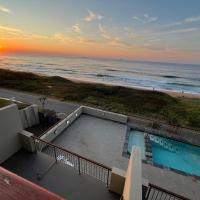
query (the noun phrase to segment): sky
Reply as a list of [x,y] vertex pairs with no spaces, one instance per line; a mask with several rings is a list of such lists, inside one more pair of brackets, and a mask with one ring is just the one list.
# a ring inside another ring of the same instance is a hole
[[81,56],[124,59],[141,60],[200,64],[200,0],[95,0],[0,0],[0,53],[43,53],[53,55]]

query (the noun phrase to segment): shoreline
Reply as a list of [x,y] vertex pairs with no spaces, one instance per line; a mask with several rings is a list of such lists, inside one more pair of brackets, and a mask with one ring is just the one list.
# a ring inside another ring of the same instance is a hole
[[97,83],[97,82],[69,79],[59,76],[50,76],[27,72],[19,72],[10,70],[0,69],[0,87],[10,89],[23,91],[51,97],[59,99],[63,101],[75,102],[75,103],[97,107],[106,110],[131,116],[137,115],[167,122],[171,124],[192,127],[200,127],[199,120],[200,122],[200,96],[195,94],[181,93],[171,91],[167,91],[134,87],[127,87],[114,84]]
[[137,86],[130,86],[115,84],[104,82],[106,83],[100,82],[91,81],[87,80],[83,80],[72,78],[68,78],[62,77],[65,78],[67,80],[68,80],[72,81],[76,83],[80,83],[81,85],[81,83],[96,84],[101,84],[107,86],[117,86],[126,88],[135,89],[139,90],[160,92],[165,93],[173,97],[182,98],[193,98],[200,99],[200,94],[195,93],[183,92],[185,91],[181,92],[169,90],[161,89],[151,88],[153,89]]
[[[176,98],[185,98],[196,99],[200,99],[200,94],[196,93],[192,93],[184,91],[183,92],[174,90],[175,91],[171,90],[163,89],[153,88],[153,87],[151,88],[139,86],[132,85],[134,86],[126,85],[120,85],[118,84],[99,81],[94,81],[85,79],[71,78],[67,78],[69,77],[55,75],[55,76],[66,79],[67,80],[72,81],[72,82],[81,84],[82,83],[86,83],[95,85],[96,84],[101,84],[107,86],[115,86],[127,88],[132,89],[147,91],[155,91],[164,93]],[[31,73],[37,75],[45,77],[54,77],[51,75],[47,75],[42,73],[32,72],[28,72],[26,73]],[[18,72],[22,72],[24,71],[16,70],[10,70],[18,73]],[[8,70],[4,68],[0,68],[1,69],[6,70]]]
[[[96,80],[92,80],[88,78],[82,78],[84,79],[76,78],[73,77],[73,78],[62,75],[49,75],[47,74],[34,71],[29,71],[26,73],[32,73],[41,76],[48,77],[57,76],[74,82],[77,83],[99,84],[110,86],[116,86],[133,89],[149,91],[156,91],[164,93],[169,95],[173,97],[184,98],[195,98],[200,99],[200,93],[194,93],[187,91],[181,91],[165,89],[149,87],[145,87],[141,86],[125,84],[120,85],[119,83],[110,83],[106,81],[102,81],[97,79]],[[19,72],[23,72],[25,71],[19,70],[15,70],[11,69],[11,71]],[[7,70],[7,68],[0,68],[1,69],[3,69]]]

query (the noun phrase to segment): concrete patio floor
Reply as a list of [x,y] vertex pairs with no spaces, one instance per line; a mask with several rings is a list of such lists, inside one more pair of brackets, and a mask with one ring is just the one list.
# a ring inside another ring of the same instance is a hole
[[116,167],[121,169],[126,170],[128,165],[128,159],[122,156],[126,133],[127,129],[126,125],[115,122],[108,120],[98,118],[84,114],[79,117],[73,124],[54,140],[52,143],[79,154],[87,158],[94,160],[103,164],[109,167]]
[[[126,125],[98,118],[93,117],[88,115],[81,115],[73,124],[58,137],[52,142],[57,145],[77,153],[86,157],[104,164],[110,167],[114,166],[124,170],[126,170],[128,162],[128,159],[122,156],[123,148],[127,129]],[[200,192],[200,181],[193,181],[191,177],[176,173],[167,169],[163,169],[148,164],[142,163],[142,176],[150,181],[149,182],[173,192],[189,198],[193,200],[199,200]]]
[[1,166],[15,173],[20,176],[29,180],[43,187],[47,188],[47,189],[64,197],[68,200],[119,200],[120,198],[119,196],[112,193],[108,191],[105,184],[93,178],[83,174],[79,175],[76,170],[60,163],[54,164],[52,167],[41,180],[38,179],[37,173],[44,173],[49,167],[53,162],[55,160],[46,155],[42,153],[29,153],[24,150],[20,150],[20,151],[3,163]]
[[167,169],[163,169],[147,164],[143,163],[142,166],[142,172],[143,178],[144,178],[148,179],[150,183],[151,183],[167,190],[183,196],[188,198],[192,200],[199,200],[200,198],[200,180],[195,180],[190,176],[182,175]]

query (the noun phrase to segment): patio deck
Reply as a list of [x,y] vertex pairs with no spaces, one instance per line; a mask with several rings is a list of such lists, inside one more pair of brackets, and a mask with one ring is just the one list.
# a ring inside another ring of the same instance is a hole
[[37,175],[39,173],[44,173],[49,167],[53,162],[55,160],[46,155],[42,153],[29,153],[24,150],[20,150],[20,151],[3,163],[2,166],[7,169],[26,179],[27,179],[47,189],[64,197],[68,200],[118,200],[120,199],[120,197],[108,191],[108,190],[104,184],[93,178],[83,174],[79,175],[74,169],[60,163],[55,163],[52,167],[40,181]]
[[127,127],[126,125],[115,122],[108,120],[102,119],[87,115],[83,114],[67,129],[52,142],[52,143],[62,147],[90,159],[94,160],[107,166],[112,168],[114,166],[118,168],[126,170],[128,165],[128,159],[122,156]]
[[199,200],[200,194],[200,180],[195,179],[190,176],[183,175],[167,169],[162,169],[158,167],[155,167],[151,165],[143,163],[142,166],[142,172],[143,178],[145,178],[149,180],[149,182],[153,184],[163,188],[167,190],[183,196],[188,198],[192,200]]
[[[125,140],[127,126],[125,125],[107,120],[102,119],[93,117],[88,115],[81,115],[73,124],[58,137],[52,142],[57,145],[77,153],[83,156],[99,162],[111,167],[115,166],[116,167],[126,170],[128,162],[128,159],[122,156],[123,148]],[[148,164],[142,163],[142,173],[143,177],[149,180],[149,182],[156,185],[178,194],[185,196],[193,200],[199,200],[200,192],[200,180],[193,180],[191,177],[176,173],[167,169],[162,169]]]

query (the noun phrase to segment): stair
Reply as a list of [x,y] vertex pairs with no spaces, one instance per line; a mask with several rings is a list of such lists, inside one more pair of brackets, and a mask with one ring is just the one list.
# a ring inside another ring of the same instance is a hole
[[145,148],[145,154],[147,162],[152,164],[153,163],[152,154],[152,148],[150,140],[150,137],[148,133],[146,133],[144,134]]

